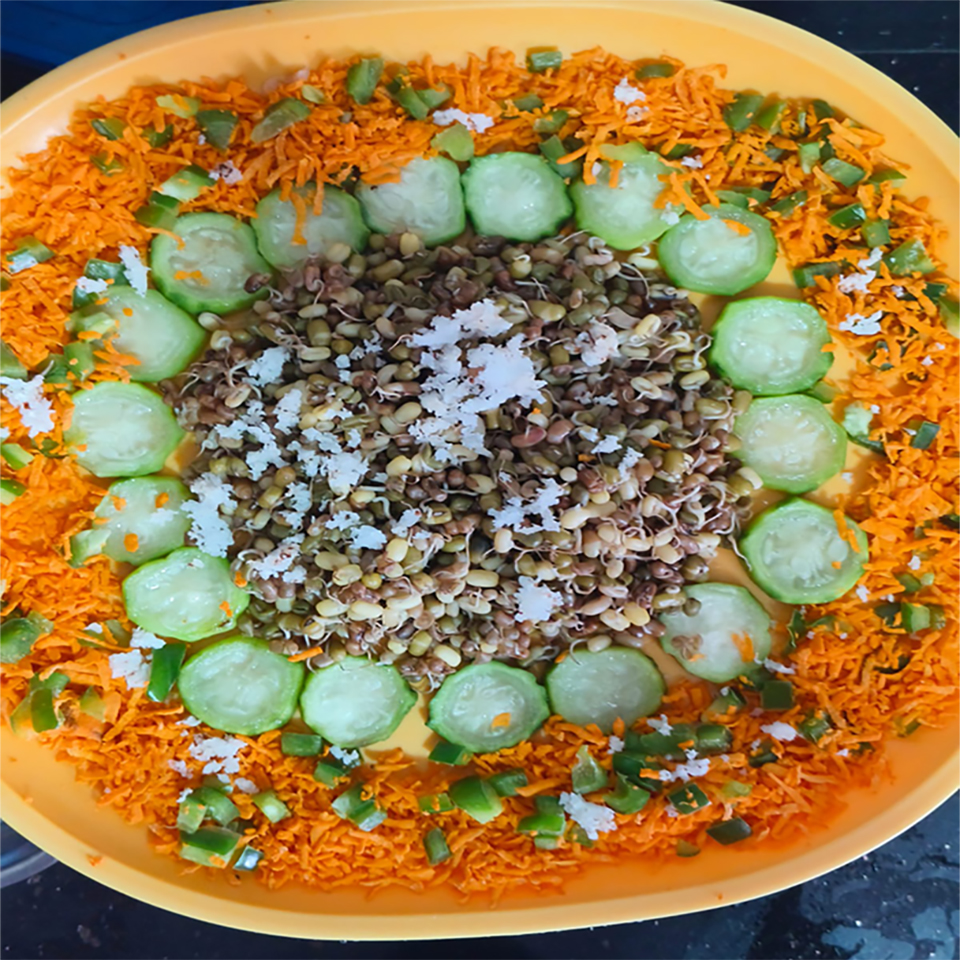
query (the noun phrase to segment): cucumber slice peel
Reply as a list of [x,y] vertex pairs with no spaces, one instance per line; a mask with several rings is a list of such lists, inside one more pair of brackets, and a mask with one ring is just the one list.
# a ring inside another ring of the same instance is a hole
[[172,411],[158,394],[138,384],[109,381],[99,383],[88,390],[80,391],[73,396],[73,412],[69,428],[65,431],[64,439],[76,452],[77,462],[98,477],[124,477],[139,476],[157,472],[184,437]]
[[193,642],[233,628],[239,616],[249,604],[250,595],[235,585],[228,560],[206,554],[194,547],[181,547],[163,558],[146,563],[124,580],[122,588],[128,616],[137,625],[160,636]]
[[311,673],[305,685],[300,701],[301,712],[305,723],[327,741],[339,747],[350,748],[362,747],[385,740],[391,735],[416,702],[416,695],[393,665],[375,663],[363,657],[346,657],[341,661]]
[[613,647],[597,652],[575,650],[549,670],[545,681],[553,711],[572,723],[579,725],[595,724],[605,733],[610,733],[616,720],[621,718],[628,727],[638,719],[652,713],[658,708],[665,690],[664,680],[653,661],[640,652],[629,648]]
[[189,712],[211,727],[231,733],[253,736],[283,726],[294,713],[303,681],[304,669],[301,663],[292,663],[283,656],[272,652],[266,640],[236,636],[222,640],[207,647],[190,658],[181,669],[178,681],[179,692]]
[[803,395],[756,399],[736,420],[734,432],[742,444],[736,455],[742,462],[757,472],[766,487],[793,493],[801,493],[814,489],[843,469],[847,445],[846,434],[843,428],[832,419],[828,407],[813,398]]
[[[769,656],[772,643],[770,631],[772,621],[761,605],[744,587],[713,582],[690,585],[685,588],[686,595],[700,601],[700,611],[692,616],[680,611],[667,611],[659,617],[667,631],[661,637],[662,648],[677,660],[688,672],[715,683],[725,683],[735,679]],[[743,660],[747,637],[753,652],[753,659]],[[735,637],[742,638],[739,644]]]
[[825,376],[833,363],[833,353],[822,350],[831,340],[826,322],[812,306],[802,301],[776,297],[757,297],[727,303],[711,331],[714,339],[710,352],[710,362],[735,388],[747,390],[756,396],[803,393]]
[[546,692],[529,672],[497,662],[471,665],[447,677],[431,701],[428,726],[449,741],[476,753],[489,753],[512,746],[530,737],[549,716]]
[[859,550],[854,550],[848,541],[841,537],[835,516],[830,510],[801,498],[793,498],[767,509],[754,520],[739,544],[755,582],[769,595],[784,602],[796,604],[827,603],[847,593],[862,576],[869,554],[867,536],[849,516],[844,518],[845,527],[852,532]]

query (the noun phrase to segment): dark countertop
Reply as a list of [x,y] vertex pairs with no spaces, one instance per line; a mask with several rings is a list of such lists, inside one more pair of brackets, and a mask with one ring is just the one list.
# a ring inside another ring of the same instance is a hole
[[[2,958],[206,958],[325,958],[530,957],[647,958],[769,960],[776,958],[853,958],[857,960],[951,960],[958,957],[960,914],[958,906],[960,804],[955,796],[920,823],[880,849],[824,877],[759,900],[699,914],[591,930],[508,938],[374,944],[310,942],[238,932],[174,915],[109,890],[59,864],[28,881],[5,888],[0,898]],[[955,0],[834,0],[830,2],[779,0],[737,4],[802,27],[860,56],[917,95],[954,129],[958,129],[958,26],[960,6]],[[106,42],[171,19],[245,4],[242,0],[162,0],[106,3],[72,0],[4,0],[0,7],[1,93],[5,96],[62,62]]]

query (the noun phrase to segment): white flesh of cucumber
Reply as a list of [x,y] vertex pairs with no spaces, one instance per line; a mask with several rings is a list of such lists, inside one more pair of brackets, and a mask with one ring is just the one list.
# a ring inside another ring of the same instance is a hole
[[304,673],[302,663],[292,663],[284,656],[271,652],[266,641],[243,637],[231,637],[213,644],[191,657],[182,668],[178,680],[178,688],[185,705],[191,714],[213,728],[227,732],[253,736],[286,724],[295,711]]
[[575,649],[549,671],[546,682],[552,709],[565,719],[578,725],[595,724],[608,734],[619,717],[628,727],[638,719],[655,712],[665,691],[663,678],[652,660],[640,652],[629,648],[612,647],[598,652]]
[[379,742],[389,737],[416,702],[416,695],[394,666],[374,662],[362,657],[347,657],[340,661],[311,673],[305,685],[301,698],[301,711],[305,723],[329,742],[344,748],[362,747]]
[[416,234],[429,246],[447,242],[462,233],[465,227],[465,211],[459,169],[453,161],[443,157],[416,159],[405,165],[398,183],[387,183],[374,187],[361,183],[356,190],[367,222],[373,230],[385,234],[408,232]]
[[[667,611],[659,616],[666,630],[660,640],[664,650],[676,658],[689,673],[716,683],[724,683],[735,679],[758,662],[768,657],[771,649],[771,619],[761,605],[745,588],[725,583],[704,583],[685,586],[685,594],[701,603],[699,613],[691,616],[681,611]],[[750,639],[755,659],[745,661],[733,635]],[[690,638],[694,643],[674,643],[676,637]]]

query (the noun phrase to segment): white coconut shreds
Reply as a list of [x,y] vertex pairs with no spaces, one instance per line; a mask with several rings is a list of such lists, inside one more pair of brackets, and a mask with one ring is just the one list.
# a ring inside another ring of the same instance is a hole
[[190,483],[190,489],[198,499],[184,502],[179,509],[191,518],[190,537],[195,545],[204,552],[212,556],[225,557],[233,542],[233,533],[228,522],[221,517],[219,508],[235,504],[232,494],[232,487],[215,474],[204,473]]
[[7,400],[18,412],[22,424],[32,438],[41,433],[48,432],[54,428],[53,409],[51,402],[43,395],[43,376],[37,376],[27,380],[21,380],[0,375],[0,385]]
[[345,530],[360,522],[360,515],[350,510],[341,510],[332,514],[331,518],[325,525],[328,530]]
[[250,795],[258,793],[258,786],[252,781],[242,777],[238,777],[233,782],[233,786],[238,790],[243,793]]
[[147,289],[147,283],[149,268],[143,263],[139,251],[131,246],[119,245],[119,258],[124,268],[124,272],[127,280],[132,289],[141,296],[145,296]]
[[76,282],[75,288],[78,293],[83,294],[98,294],[106,292],[110,286],[106,280],[86,277],[79,278]]
[[194,727],[201,725],[201,721],[196,716],[188,715],[182,720],[178,722],[177,726]]
[[439,126],[448,126],[458,122],[472,132],[483,133],[495,124],[494,118],[482,113],[468,113],[455,108],[444,109],[433,112],[433,122]]
[[638,105],[630,105],[626,112],[626,119],[630,122],[637,122],[643,119],[647,115],[648,111],[644,108]]
[[655,718],[647,718],[646,722],[652,729],[661,734],[666,736],[672,732],[673,728],[667,719],[665,715],[661,715],[659,719]]
[[621,461],[618,467],[619,475],[621,479],[627,479],[633,467],[644,458],[641,452],[634,448],[627,448]]
[[608,754],[612,755],[620,752],[624,749],[625,741],[621,738],[612,734],[608,739]]
[[247,375],[254,383],[260,386],[265,386],[269,384],[279,382],[282,376],[283,367],[289,357],[289,351],[286,347],[276,346],[264,350],[256,359],[252,361],[247,369]]
[[395,536],[402,537],[406,535],[411,527],[415,526],[421,517],[421,511],[414,508],[407,508],[397,520],[393,522],[392,531]]
[[516,532],[529,533],[541,531],[560,531],[560,522],[551,510],[567,492],[568,489],[549,477],[543,484],[536,496],[528,500],[515,496],[508,497],[502,508],[488,511],[489,516],[493,519],[494,530],[508,528]]
[[300,554],[300,544],[305,537],[301,534],[287,538],[283,541],[272,551],[261,559],[249,563],[249,570],[255,576],[265,580],[269,580],[290,571]]
[[910,560],[908,563],[908,568],[911,570],[916,571],[921,568],[921,558],[917,555],[912,555]]
[[619,351],[619,339],[616,329],[604,323],[595,320],[590,322],[586,329],[576,336],[575,345],[580,351],[580,358],[587,366],[599,366],[616,356]]
[[165,641],[153,634],[139,627],[135,627],[132,633],[130,641],[130,646],[135,648],[148,649],[157,649],[165,646]]
[[858,599],[863,603],[869,602],[870,594],[865,585],[861,584],[856,587],[855,593]]
[[861,336],[872,336],[878,334],[882,331],[880,321],[883,315],[883,310],[878,310],[868,316],[857,313],[850,314],[838,324],[840,330],[849,332]]
[[624,77],[618,83],[614,89],[613,94],[615,100],[625,104],[641,103],[646,100],[646,96],[641,90],[630,83],[628,78]]
[[179,760],[170,760],[168,763],[169,768],[181,776],[185,778],[191,777],[191,772],[185,761]]
[[350,766],[359,762],[360,758],[360,753],[356,750],[345,749],[334,745],[329,748],[330,755],[339,760],[346,765]]
[[563,595],[539,584],[531,577],[521,576],[519,580],[520,587],[516,594],[517,610],[515,617],[516,622],[531,621],[535,623],[546,621],[563,603]]
[[704,776],[710,770],[710,760],[706,758],[690,759],[685,763],[678,764],[673,770],[660,770],[659,779],[664,782],[680,781],[687,782],[694,778]]
[[787,675],[792,675],[796,673],[796,669],[792,667],[782,664],[771,659],[768,658],[763,661],[763,666],[772,673],[775,673]]
[[387,543],[387,536],[374,527],[367,525],[363,525],[356,528],[351,532],[350,539],[351,545],[357,549],[380,549]]
[[691,156],[687,156],[680,159],[681,165],[690,169],[701,169],[703,166],[703,160],[699,157]]
[[611,453],[621,448],[621,440],[612,434],[608,434],[601,439],[593,448],[593,453],[598,454]]
[[590,840],[598,840],[601,832],[610,832],[617,829],[614,811],[607,806],[586,801],[580,796],[574,793],[563,792],[560,796],[560,805],[567,815],[582,828]]
[[117,679],[124,679],[129,690],[144,687],[149,683],[150,662],[138,648],[115,654],[108,657],[112,678]]
[[290,433],[297,427],[300,417],[300,412],[303,400],[303,390],[299,387],[293,387],[283,395],[274,407],[273,414],[276,419],[275,428],[282,433]]
[[190,756],[203,764],[202,773],[207,774],[234,774],[239,772],[240,766],[238,755],[246,746],[245,742],[235,737],[217,737],[207,738],[196,735],[189,749]]
[[218,164],[209,171],[208,175],[214,180],[219,180],[227,185],[233,185],[242,181],[243,177],[242,171],[237,168],[232,161],[228,160]]
[[789,742],[795,739],[798,735],[796,729],[789,724],[781,721],[777,721],[766,725],[762,725],[760,729],[775,739],[782,742]]

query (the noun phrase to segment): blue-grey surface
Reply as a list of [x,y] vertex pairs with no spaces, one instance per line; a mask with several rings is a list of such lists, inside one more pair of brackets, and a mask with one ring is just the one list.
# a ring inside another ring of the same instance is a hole
[[[624,958],[674,960],[791,960],[795,958],[854,958],[858,960],[952,960],[960,955],[960,887],[960,808],[956,795],[919,824],[875,852],[820,879],[756,901],[698,914],[592,930],[509,938],[376,944],[309,942],[230,931],[161,911],[109,890],[59,864],[29,881],[5,889],[0,897],[2,958],[184,958],[394,958]],[[955,130],[958,126],[958,3],[954,0],[808,0],[738,3],[808,30],[854,52],[911,90]],[[236,0],[105,2],[40,0],[4,0],[0,6],[0,92],[4,96],[63,61],[113,39],[176,17],[244,4]]]

